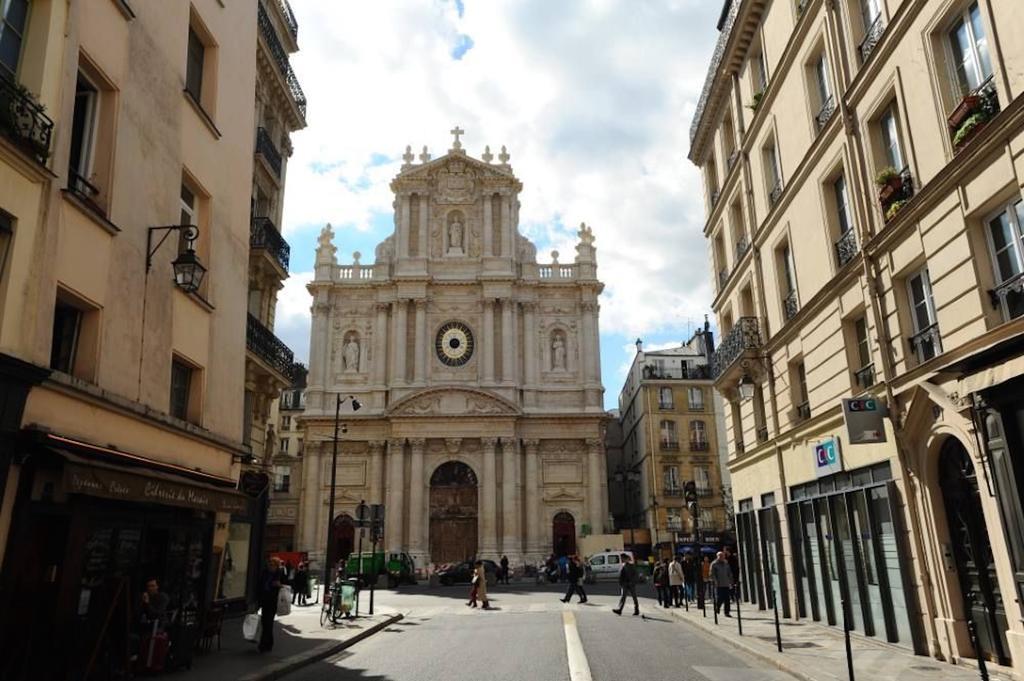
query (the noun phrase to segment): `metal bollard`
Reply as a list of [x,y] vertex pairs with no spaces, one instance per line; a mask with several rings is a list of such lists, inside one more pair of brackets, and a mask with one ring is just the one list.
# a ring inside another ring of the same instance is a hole
[[739,582],[737,582],[736,589],[736,610],[738,630],[739,636],[743,636],[742,625],[741,607],[740,604],[742,599],[742,595],[741,588]]
[[689,610],[689,600],[688,585],[684,584],[683,590],[684,598],[684,604],[687,613]]
[[714,608],[714,621],[715,625],[718,625],[718,613],[721,603],[720,605],[718,594],[716,590],[715,596],[715,600],[713,604]]
[[847,602],[843,598],[840,603],[843,610],[843,621],[845,644],[845,648],[847,661],[849,681],[855,681],[850,634],[850,628],[848,622]]
[[773,588],[771,592],[772,598],[772,605],[774,613],[774,620],[776,635],[777,646],[778,652],[782,653],[783,649],[781,639],[781,634],[778,611],[776,596],[776,592]]

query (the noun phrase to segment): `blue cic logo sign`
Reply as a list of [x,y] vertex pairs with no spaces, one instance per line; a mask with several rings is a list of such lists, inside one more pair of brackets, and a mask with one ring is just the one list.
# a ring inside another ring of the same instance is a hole
[[815,463],[816,477],[820,478],[829,475],[842,471],[842,463],[839,442],[838,438],[832,437],[815,444],[813,447]]

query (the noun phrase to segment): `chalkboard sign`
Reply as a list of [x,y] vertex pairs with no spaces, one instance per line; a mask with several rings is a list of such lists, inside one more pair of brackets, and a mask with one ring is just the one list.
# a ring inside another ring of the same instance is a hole
[[83,577],[83,583],[98,583],[108,570],[111,552],[111,545],[114,529],[109,527],[95,529],[85,545],[84,554]]
[[126,575],[130,574],[137,561],[143,531],[139,528],[122,528],[118,533],[114,553],[113,566],[115,574]]

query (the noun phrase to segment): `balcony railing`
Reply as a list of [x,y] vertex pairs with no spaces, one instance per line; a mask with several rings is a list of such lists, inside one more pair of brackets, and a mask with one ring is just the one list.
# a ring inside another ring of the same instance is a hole
[[102,208],[96,201],[100,193],[100,190],[77,172],[69,168],[68,185],[67,190],[74,195],[81,201],[94,211],[101,214],[105,214]]
[[875,382],[875,373],[873,363],[871,363],[854,372],[856,380],[858,386],[865,389],[870,388]]
[[284,377],[290,377],[294,360],[293,352],[253,315],[249,314],[247,321],[247,333],[246,337],[247,349],[251,351]]
[[921,363],[931,359],[942,352],[941,345],[941,338],[937,323],[935,323],[910,337],[909,342],[911,348],[917,357],[918,362]]
[[735,325],[723,339],[721,344],[712,356],[711,375],[716,380],[735,362],[747,351],[757,351],[761,346],[761,341],[757,317],[740,317]]
[[296,18],[288,0],[278,0],[278,4],[284,16],[287,27],[293,39],[297,39],[298,25]]
[[947,120],[955,151],[959,152],[969,141],[975,137],[1000,110],[997,88],[993,77],[989,77],[976,88],[965,95]]
[[809,402],[805,401],[797,405],[795,409],[796,419],[799,422],[808,420],[811,416],[811,412]]
[[701,497],[707,497],[712,495],[713,491],[710,487],[704,487],[698,486],[696,489],[696,494]]
[[672,486],[664,487],[663,495],[670,497],[683,497],[683,489],[679,487]]
[[758,442],[762,443],[767,441],[768,437],[768,430],[767,426],[763,425],[756,428],[756,435]]
[[836,109],[835,97],[830,95],[822,105],[818,113],[815,117],[817,128],[819,132],[825,127],[835,113]]
[[271,220],[266,217],[254,217],[251,222],[250,237],[250,249],[266,249],[287,273],[290,260],[290,247]]
[[[674,379],[701,379],[705,380],[710,378],[710,373],[707,365],[698,365],[686,365],[679,367],[664,367],[660,368],[656,365],[647,365],[643,367],[642,372],[643,379],[653,379],[657,380]],[[673,408],[673,404],[668,404],[663,407],[659,402],[659,408]]]
[[663,451],[679,451],[679,441],[674,441],[662,440],[660,444]]
[[1024,314],[1024,275],[1018,275],[1002,282],[988,292],[993,308],[1001,310],[1004,318],[1007,322]]
[[886,222],[895,215],[905,202],[910,200],[914,194],[914,183],[913,176],[908,167],[904,167],[897,176],[891,178],[879,188],[879,199]]
[[782,180],[778,177],[769,193],[769,203],[773,208],[781,196],[783,189]]
[[281,178],[282,166],[282,158],[280,153],[271,139],[267,130],[262,127],[258,127],[256,141],[256,153],[262,155],[269,165],[277,178]]
[[879,14],[865,32],[865,36],[858,48],[862,62],[866,62],[885,32],[886,25],[880,12]]
[[846,231],[835,243],[835,248],[838,265],[841,268],[856,256],[859,251],[858,243],[853,228]]
[[261,1],[258,10],[258,20],[260,31],[269,48],[274,60],[303,119],[305,119],[307,102],[305,95],[293,70],[287,53],[281,44],[270,18]]
[[796,315],[799,310],[799,304],[797,298],[797,294],[795,290],[789,292],[783,300],[784,316],[787,321]]
[[745,236],[736,242],[735,258],[737,265],[750,249],[750,243]]
[[0,75],[0,133],[16,146],[23,150],[41,164],[45,164],[50,154],[50,147],[54,123],[44,112],[44,107],[35,101],[27,89],[4,76]]
[[709,445],[708,441],[704,440],[699,440],[695,441],[691,440],[689,444],[689,448],[691,452],[705,452],[709,451]]

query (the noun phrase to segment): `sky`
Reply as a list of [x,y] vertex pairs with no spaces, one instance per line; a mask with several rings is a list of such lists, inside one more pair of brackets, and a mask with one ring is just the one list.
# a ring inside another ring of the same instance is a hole
[[340,264],[350,263],[357,250],[364,264],[372,262],[375,245],[394,231],[390,181],[398,174],[406,144],[418,154],[425,144],[436,159],[451,147],[453,126],[464,128],[463,148],[477,158],[488,144],[495,153],[506,144],[512,168],[522,185],[519,231],[537,245],[539,263],[550,262],[550,251],[559,250],[563,262],[571,261],[580,221],[592,227],[596,240],[599,279],[606,285],[600,299],[601,360],[606,407],[614,408],[639,337],[649,349],[684,342],[709,314],[712,295],[708,249],[702,234],[703,206],[699,172],[688,160],[688,132],[715,41],[720,0],[378,0],[371,2],[290,0],[299,23],[299,50],[291,59],[308,100],[307,128],[293,134],[294,155],[289,160],[282,230],[291,247],[291,275],[279,295],[275,331],[304,363],[309,359],[310,298],[305,286],[312,277],[316,239],[324,223],[332,223]]

